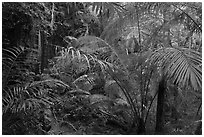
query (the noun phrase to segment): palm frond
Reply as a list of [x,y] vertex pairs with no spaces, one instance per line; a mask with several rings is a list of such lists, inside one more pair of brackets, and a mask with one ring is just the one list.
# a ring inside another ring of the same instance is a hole
[[201,71],[202,59],[201,54],[195,51],[187,49],[173,48],[161,48],[153,53],[150,59],[152,63],[153,62],[158,63],[164,68],[164,72],[169,78],[173,78],[174,83],[179,85],[182,86],[190,85],[195,89],[197,90],[201,88],[202,86],[202,69]]

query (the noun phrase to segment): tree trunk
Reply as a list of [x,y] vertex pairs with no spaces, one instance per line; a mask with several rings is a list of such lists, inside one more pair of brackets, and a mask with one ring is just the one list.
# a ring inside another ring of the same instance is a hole
[[43,73],[44,68],[46,68],[46,55],[45,57],[46,53],[46,49],[47,51],[45,43],[45,37],[43,36],[45,36],[43,31],[39,31],[39,41],[38,39],[39,44],[37,45],[39,45],[40,57],[40,73]]
[[139,118],[139,125],[137,133],[140,135],[147,133],[146,132],[145,124],[143,119],[141,118]]
[[165,87],[166,84],[165,83],[165,78],[163,77],[161,81],[159,83],[158,93],[157,102],[157,107],[156,120],[156,124],[155,133],[161,133],[163,130],[164,125],[163,122],[163,109],[164,103]]
[[53,58],[55,55],[55,50],[53,46],[49,45],[47,41],[46,40],[47,37],[46,36],[44,32],[42,31],[40,31],[39,34],[39,41],[38,41],[40,56],[40,73],[43,73],[44,69],[47,68],[48,68],[49,61],[47,60]]
[[199,122],[197,126],[195,131],[195,135],[202,135],[202,122]]

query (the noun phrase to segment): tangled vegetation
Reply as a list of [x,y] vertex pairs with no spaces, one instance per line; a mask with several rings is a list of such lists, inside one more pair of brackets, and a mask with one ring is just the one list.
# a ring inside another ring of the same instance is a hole
[[179,2],[175,3],[143,2],[97,2],[35,2],[3,2],[2,7],[2,135],[67,135],[71,134],[80,135],[101,135],[159,134],[182,135],[202,134],[202,47],[202,3],[189,3]]

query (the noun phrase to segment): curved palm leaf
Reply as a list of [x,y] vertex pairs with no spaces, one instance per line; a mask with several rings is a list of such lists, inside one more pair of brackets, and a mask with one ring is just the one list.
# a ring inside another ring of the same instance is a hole
[[202,59],[201,54],[195,51],[187,49],[173,48],[161,48],[153,53],[150,58],[150,59],[152,63],[154,62],[160,64],[162,68],[163,66],[164,72],[164,74],[168,76],[169,78],[173,78],[174,83],[179,85],[181,86],[190,85],[196,90],[200,89],[202,86],[202,69],[201,71]]

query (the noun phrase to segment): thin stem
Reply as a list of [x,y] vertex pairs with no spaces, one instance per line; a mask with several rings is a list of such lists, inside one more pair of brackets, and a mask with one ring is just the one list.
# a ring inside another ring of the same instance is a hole
[[141,46],[141,38],[140,27],[139,14],[139,10],[137,8],[139,7],[136,6],[137,20],[137,25],[138,31],[139,39],[138,43],[139,41],[139,46]]
[[152,100],[148,109],[144,123],[145,126],[146,124],[147,118],[152,105],[154,100],[155,99],[157,94],[158,94],[158,91],[157,91],[154,96]]
[[55,6],[53,1],[52,6],[52,13],[51,18],[52,16],[51,23],[50,24],[52,32],[51,30],[52,33],[54,29],[54,27],[53,29],[54,25],[54,12]]
[[202,105],[202,102],[201,102],[198,108],[196,115],[197,116],[199,112]]
[[[144,87],[145,91],[145,96],[144,100],[146,101],[146,99],[148,91],[148,86],[150,83],[150,79],[153,73],[153,71],[152,69],[149,76],[149,80],[147,82],[146,87]],[[147,79],[147,78],[148,77],[144,78]],[[145,83],[146,83],[146,82],[145,81]]]
[[187,17],[191,19],[200,31],[202,32],[202,29],[199,25],[190,15],[180,8],[174,4],[172,4],[172,5],[184,13]]
[[[110,76],[114,79],[121,89],[126,97],[129,104],[130,104],[134,117],[133,119],[135,120],[139,115],[139,110],[137,110],[135,106],[131,97],[130,96],[130,95],[125,88],[126,87],[124,87],[118,82],[120,81],[117,76],[113,75],[113,73],[111,69],[109,68],[108,67],[107,71]],[[133,122],[134,124],[134,121]]]

